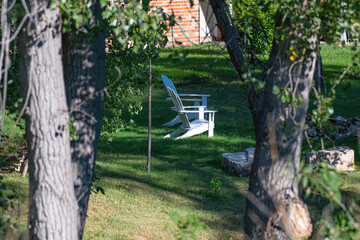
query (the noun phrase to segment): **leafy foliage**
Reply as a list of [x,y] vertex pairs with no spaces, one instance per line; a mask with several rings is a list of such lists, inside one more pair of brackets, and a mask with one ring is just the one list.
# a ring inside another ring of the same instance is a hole
[[[107,49],[108,51],[106,63],[106,84],[105,109],[103,123],[103,130],[112,132],[118,131],[128,125],[123,119],[122,114],[124,110],[136,115],[142,108],[141,101],[135,100],[137,96],[142,95],[147,86],[147,65],[150,58],[157,58],[161,47],[165,46],[167,42],[166,33],[168,24],[173,26],[175,22],[174,15],[167,16],[162,9],[152,9],[148,1],[139,2],[139,1],[118,0],[109,2],[104,0],[100,0],[100,4],[103,9],[102,15],[103,21],[101,21],[105,26],[107,36]],[[92,20],[92,10],[94,1],[88,0],[75,1],[71,0],[69,1],[60,1],[60,8],[62,9],[63,27],[63,32],[75,32],[84,34],[88,37],[99,31],[101,26]],[[53,0],[52,6],[56,7],[56,3]]]
[[359,205],[352,198],[350,202],[344,201],[339,186],[339,177],[335,167],[331,166],[326,161],[319,164],[319,168],[314,170],[311,164],[305,166],[303,161],[300,166],[300,182],[305,192],[305,198],[312,197],[321,196],[329,200],[330,204],[328,207],[330,207],[332,212],[332,221],[325,219],[320,220],[318,223],[320,226],[320,234],[328,239],[357,239],[359,232],[359,227],[356,221],[356,214],[359,214]]
[[239,34],[244,37],[244,32],[250,40],[251,38],[251,43],[253,50],[257,53],[264,53],[269,51],[269,41],[271,42],[273,36],[274,22],[275,8],[264,9],[260,9],[256,1],[257,0],[233,0],[233,12],[235,23],[238,28],[243,34]]
[[[7,198],[5,196],[4,191],[6,190],[5,185],[0,182],[1,186],[0,184],[0,236],[4,236],[6,229],[9,223],[10,217],[8,216],[7,211],[9,207],[9,202]],[[0,176],[0,181],[2,180],[2,176]]]
[[180,210],[174,210],[170,212],[170,216],[171,216],[173,222],[174,222],[181,232],[180,236],[176,239],[183,240],[192,239],[196,239],[196,230],[204,230],[206,229],[206,225],[202,222],[200,221],[198,217],[191,214],[186,214],[186,209],[182,209]]
[[[18,115],[15,113],[11,114],[10,115],[8,111],[5,111],[4,118],[4,124],[1,132],[2,136],[1,138],[2,140],[0,144],[1,154],[1,156],[4,156],[8,154],[15,153],[16,153],[21,146],[25,144],[25,140],[23,136],[25,131],[24,130],[24,125],[25,125],[23,120],[20,121],[20,124],[16,125],[15,122],[15,117]],[[2,164],[0,160],[0,168]]]
[[70,122],[70,120],[67,124],[67,130],[69,131],[70,135],[70,141],[77,141],[79,138],[78,133],[76,129],[77,123],[77,121]]
[[136,1],[120,2],[111,4],[104,13],[103,17],[107,19],[108,27],[108,54],[106,65],[106,77],[107,93],[105,97],[105,109],[103,123],[103,130],[111,132],[118,131],[126,126],[132,125],[133,121],[127,122],[123,121],[122,114],[125,109],[132,115],[137,114],[142,110],[142,103],[137,97],[142,95],[148,84],[148,63],[150,58],[157,58],[160,52],[160,48],[165,46],[167,42],[165,34],[167,30],[167,25],[166,20],[170,20],[170,25],[174,25],[174,17],[166,15],[161,9],[151,9],[147,1],[141,4]]
[[215,178],[215,177],[211,179],[210,184],[210,192],[212,197],[216,198],[220,197],[221,191],[222,182],[221,181],[219,178]]
[[[250,1],[240,1],[236,10],[240,9],[236,23],[240,29],[239,33],[243,33],[240,46],[252,50],[255,44],[254,36],[261,35],[253,30],[262,29],[249,21],[248,13],[252,13],[257,22],[262,17],[259,11],[266,13],[273,11],[276,24],[273,33],[275,47],[271,54],[269,62],[276,59],[280,60],[280,64],[288,65],[289,70],[283,75],[275,72],[275,78],[282,79],[288,74],[288,80],[280,82],[278,86],[273,87],[272,92],[281,102],[281,108],[284,112],[286,118],[290,118],[295,125],[302,127],[295,119],[296,109],[304,103],[300,93],[298,77],[302,74],[297,74],[294,70],[307,59],[313,61],[314,67],[317,62],[315,56],[318,57],[315,52],[320,52],[320,36],[328,43],[339,43],[341,33],[345,31],[360,32],[359,23],[355,21],[360,18],[360,2],[355,0],[343,1],[326,1],[316,0],[312,1],[290,0],[278,1],[274,0],[264,1],[260,0]],[[335,169],[329,167],[327,163],[322,163],[317,171],[313,171],[313,166],[300,166],[302,178],[301,182],[306,191],[306,196],[319,195],[329,200],[333,209],[333,223],[328,222],[324,234],[331,239],[353,239],[359,235],[359,228],[354,216],[354,209],[358,209],[357,205],[348,205],[344,203],[338,184],[338,176]],[[314,120],[320,128],[326,125],[334,111],[332,105],[335,94],[335,87],[352,66],[349,66],[338,79],[334,81],[329,94],[326,89],[314,89],[316,108],[312,111]],[[257,91],[256,81],[269,80],[261,76],[254,80],[256,68],[251,64],[259,64],[251,60],[255,54],[247,51],[248,55],[244,54],[247,59],[243,79],[250,79],[253,86]],[[285,125],[277,124],[278,130],[284,132]],[[357,67],[359,61],[353,59],[353,65]],[[356,42],[353,47],[353,51],[358,51]],[[270,70],[274,67],[270,66],[264,70]],[[244,23],[238,20],[245,18]],[[355,57],[359,59],[358,52]],[[256,9],[251,12],[251,7]],[[273,79],[269,79],[270,85]],[[293,164],[290,160],[288,164]],[[248,36],[249,40],[244,38]],[[297,72],[301,73],[302,69]],[[323,140],[321,139],[323,148]]]
[[[124,49],[126,50],[110,53],[108,55],[106,64],[107,68],[106,75],[106,85],[113,87],[107,89],[105,97],[105,108],[103,120],[103,130],[111,132],[116,132],[132,124],[132,122],[126,123],[123,118],[123,111],[127,111],[131,113],[131,115],[138,114],[142,109],[142,103],[138,97],[142,95],[146,85],[145,78],[146,80],[146,72],[143,70],[147,68],[145,63],[146,59],[146,56],[139,54],[132,53],[132,49]],[[119,79],[115,82],[113,79]]]
[[10,236],[16,232],[18,228],[18,226],[16,222],[12,217],[11,215],[11,211],[13,208],[12,202],[5,194],[6,187],[5,186],[2,182],[3,177],[1,175],[0,177],[0,239],[9,239],[9,235]]

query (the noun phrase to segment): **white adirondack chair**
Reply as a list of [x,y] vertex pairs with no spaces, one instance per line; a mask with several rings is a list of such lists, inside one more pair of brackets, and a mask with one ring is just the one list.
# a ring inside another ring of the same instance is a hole
[[[171,109],[177,112],[182,124],[177,130],[164,136],[164,138],[175,137],[175,141],[176,140],[189,137],[200,134],[204,132],[208,131],[208,137],[213,137],[214,128],[215,126],[214,122],[215,114],[216,110],[205,110],[205,106],[194,106],[184,107],[180,98],[172,89],[168,87],[167,89],[174,104],[174,107]],[[187,115],[189,113],[196,113],[200,118],[190,122]],[[204,119],[204,113],[208,113],[208,120]],[[193,110],[184,110],[191,108]]]
[[[193,102],[194,107],[195,106],[205,106],[205,111],[207,107],[207,97],[211,96],[210,95],[204,94],[178,94],[178,93],[172,81],[165,75],[161,75],[161,78],[164,84],[169,96],[170,96],[168,89],[169,88],[173,90],[175,94],[176,94],[181,97],[185,97],[186,98],[181,98],[182,101]],[[181,119],[177,115],[175,118],[168,122],[163,124],[162,126],[173,126],[179,123],[181,123]],[[199,119],[199,117],[197,113],[187,113],[188,119]],[[167,98],[167,100],[171,100],[171,98]]]

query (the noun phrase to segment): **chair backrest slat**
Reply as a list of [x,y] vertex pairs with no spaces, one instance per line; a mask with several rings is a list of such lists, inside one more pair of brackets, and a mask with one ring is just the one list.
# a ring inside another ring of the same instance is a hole
[[176,109],[184,127],[186,128],[190,128],[191,126],[188,118],[186,114],[180,111],[184,111],[184,108],[180,98],[174,91],[174,90],[169,87],[167,87],[167,91],[168,91]]
[[[167,76],[162,74],[161,77],[162,80],[164,84],[166,89],[169,88],[171,88],[175,93],[176,94],[178,95],[178,93],[173,83]],[[169,96],[170,96],[169,90],[168,92]]]

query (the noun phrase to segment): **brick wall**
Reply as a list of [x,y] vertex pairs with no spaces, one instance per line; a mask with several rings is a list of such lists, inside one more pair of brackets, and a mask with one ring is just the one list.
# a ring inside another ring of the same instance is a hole
[[[150,3],[152,6],[164,9],[165,12],[169,14],[174,13],[177,19],[180,15],[181,19],[179,23],[186,34],[191,41],[197,44],[200,40],[199,29],[199,0],[193,0],[194,4],[191,8],[190,5],[189,0],[152,0]],[[183,45],[192,45],[182,32],[179,26],[175,25],[173,28],[174,35],[177,41],[182,42]],[[171,29],[170,28],[167,34],[169,41],[167,46],[174,46],[178,45],[174,42],[172,35]]]

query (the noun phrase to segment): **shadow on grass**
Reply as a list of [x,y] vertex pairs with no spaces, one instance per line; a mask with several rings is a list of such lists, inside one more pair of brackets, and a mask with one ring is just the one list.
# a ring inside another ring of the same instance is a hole
[[[130,182],[134,183],[138,186],[140,185],[137,190],[130,190],[135,192],[142,191],[142,194],[154,195],[157,198],[161,198],[162,200],[171,204],[174,198],[181,197],[191,201],[191,205],[186,207],[191,209],[192,208],[216,214],[221,216],[221,220],[208,218],[206,219],[200,219],[207,224],[206,225],[218,230],[238,230],[243,228],[243,221],[245,205],[246,200],[244,195],[241,193],[228,194],[227,196],[222,196],[217,199],[212,198],[210,194],[205,190],[192,190],[185,187],[179,187],[179,188],[160,183],[167,180],[158,181],[160,179],[149,180],[152,178],[148,176],[140,176],[130,172],[122,172],[120,173],[116,171],[104,170],[102,174],[105,177],[110,177],[116,180],[121,180],[125,182]],[[175,203],[174,208],[180,208],[184,207],[183,203]],[[189,184],[183,181],[186,179],[180,177],[174,177],[185,184]],[[188,174],[199,174],[199,171],[193,171]],[[232,185],[228,182],[224,182],[223,185]],[[243,181],[247,183],[248,179],[244,179],[240,181]],[[121,185],[116,188],[120,189]],[[200,176],[198,180],[202,180]],[[191,184],[194,184],[193,180]]]
[[[229,175],[220,168],[220,159],[224,149],[234,149],[234,142],[215,138],[209,139],[203,136],[177,141],[166,139],[153,139],[152,151],[153,155],[152,164],[152,174],[146,174],[145,170],[146,158],[144,154],[147,148],[143,141],[144,137],[135,136],[115,138],[112,143],[105,146],[101,143],[99,163],[103,169],[101,174],[103,178],[108,178],[111,183],[128,182],[132,184],[131,191],[160,198],[169,203],[175,204],[173,208],[182,208],[181,203],[174,200],[180,197],[189,200],[192,206],[185,206],[221,216],[221,219],[202,219],[205,223],[218,231],[225,230],[238,230],[242,228],[245,205],[245,193],[247,189],[248,178],[241,178]],[[214,177],[219,177],[222,182],[222,195],[217,199],[211,197],[209,186],[210,180]],[[243,140],[237,143],[237,147],[243,149],[254,146],[252,141]],[[111,188],[118,189],[122,188],[117,184],[111,184]]]

